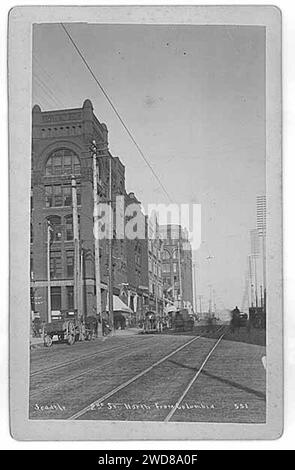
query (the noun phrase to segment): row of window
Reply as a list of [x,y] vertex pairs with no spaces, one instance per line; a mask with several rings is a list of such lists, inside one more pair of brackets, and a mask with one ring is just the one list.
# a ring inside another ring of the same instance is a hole
[[[163,273],[170,273],[171,271],[171,264],[169,263],[163,263],[162,265],[162,269]],[[173,273],[177,273],[178,271],[178,264],[173,262],[172,267],[173,265],[172,270]]]
[[[61,287],[51,287],[51,309],[54,310],[61,310],[62,306],[61,295]],[[74,287],[72,286],[66,286],[67,307],[71,311],[74,307]]]
[[[48,209],[48,207],[53,207],[72,206],[72,189],[70,185],[46,185],[45,188],[45,205]],[[81,205],[81,190],[80,186],[77,186],[77,205]]]
[[[63,269],[62,254],[61,250],[51,250],[50,255],[50,275],[51,279],[57,279],[63,277]],[[74,274],[74,250],[66,250],[66,262],[65,273],[66,277],[72,278]]]
[[156,276],[160,277],[161,275],[161,268],[160,264],[159,264],[150,257],[149,258],[148,262],[149,266],[149,271],[153,273]]
[[157,295],[157,297],[161,298],[163,293],[162,287],[161,285],[157,285],[151,281],[149,283],[149,290],[153,295]]
[[[51,216],[47,217],[47,221],[48,220],[52,229],[51,234],[51,242],[60,242],[64,237],[64,240],[69,241],[73,240],[74,235],[73,228],[73,214],[68,214],[63,218],[59,216]],[[78,223],[80,227],[80,218],[78,215]]]

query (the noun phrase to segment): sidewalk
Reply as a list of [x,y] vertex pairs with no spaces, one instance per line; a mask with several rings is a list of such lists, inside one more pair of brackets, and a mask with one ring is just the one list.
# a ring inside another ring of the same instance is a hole
[[30,349],[34,349],[39,347],[43,347],[44,344],[43,339],[42,337],[34,337],[30,336]]
[[135,328],[127,328],[124,330],[118,330],[120,329],[115,330],[115,334],[114,332],[113,335],[114,337],[119,336],[127,336],[140,334],[141,330],[142,329],[137,328],[133,327]]

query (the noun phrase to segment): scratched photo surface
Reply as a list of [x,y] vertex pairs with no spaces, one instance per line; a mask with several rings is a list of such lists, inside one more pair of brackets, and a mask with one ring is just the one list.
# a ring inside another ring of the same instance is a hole
[[261,26],[133,25],[106,24],[33,24],[32,78],[31,240],[30,289],[31,304],[29,420],[87,420],[234,423],[266,423],[266,342],[267,286],[265,273],[267,232],[266,222],[265,123],[265,28]]

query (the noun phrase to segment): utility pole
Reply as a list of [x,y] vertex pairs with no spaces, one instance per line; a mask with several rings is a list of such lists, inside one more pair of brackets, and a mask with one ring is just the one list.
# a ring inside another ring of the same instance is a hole
[[98,189],[98,185],[99,173],[98,175],[99,168],[97,164],[97,152],[96,143],[94,139],[91,148],[93,160],[93,212],[94,234],[95,256],[95,268],[96,302],[96,313],[98,318],[100,318],[101,323],[98,323],[98,335],[102,335],[102,318],[101,295],[101,287],[100,264],[99,236],[98,206],[99,202]]
[[257,278],[257,267],[256,256],[255,254],[253,255],[254,261],[254,271],[255,287],[255,306],[258,307],[258,295]]
[[252,270],[251,255],[248,256],[249,264],[249,275],[250,293],[250,297],[251,307],[253,307],[253,282]]
[[212,284],[210,284],[209,287],[210,294],[209,295],[209,316],[211,319],[212,313]]
[[47,220],[47,291],[48,295],[47,302],[47,315],[48,323],[51,323],[51,289],[50,268],[50,243],[51,233],[52,229],[49,220]]
[[249,284],[248,269],[245,274],[245,279],[243,296],[242,301],[241,308],[241,312],[247,313],[246,312],[248,306],[248,309],[250,305],[249,300]]
[[198,297],[199,299],[200,313],[200,319],[202,316],[202,312],[203,314],[202,309],[202,301],[203,295],[199,295]]
[[180,241],[178,241],[178,262],[179,280],[180,298],[180,307],[182,310],[183,306],[183,300],[182,283],[182,279],[181,264],[180,245]]
[[213,291],[213,312],[215,317],[216,315],[216,309],[217,311],[216,302],[216,292],[214,288]]
[[84,264],[83,255],[83,249],[82,244],[81,242],[80,253],[80,279],[79,283],[80,289],[80,297],[81,309],[81,313],[83,317],[83,320],[85,320],[84,301],[84,267],[83,262]]
[[197,263],[195,262],[193,262],[193,308],[195,313],[197,313]]
[[113,307],[113,242],[113,230],[112,197],[112,158],[113,157],[109,156],[109,314],[110,322],[112,326],[113,332],[115,332],[114,316]]
[[72,176],[72,206],[73,228],[74,250],[74,309],[78,311],[78,317],[80,317],[81,313],[80,291],[79,287],[80,275],[80,267],[79,244],[79,229],[78,222],[77,199],[77,195],[76,180],[74,176]]
[[160,247],[160,243],[158,229],[158,223],[156,218],[155,220],[156,240],[156,274],[155,281],[156,279],[155,292],[155,298],[156,310],[156,314],[160,313],[157,311],[159,310],[158,305],[158,299],[159,281],[160,263],[161,257],[159,260]]

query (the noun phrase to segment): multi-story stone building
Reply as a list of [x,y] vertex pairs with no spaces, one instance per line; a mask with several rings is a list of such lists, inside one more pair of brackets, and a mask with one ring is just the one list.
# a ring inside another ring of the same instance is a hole
[[[125,195],[125,168],[120,159],[111,155],[108,149],[108,133],[106,125],[99,122],[93,112],[92,103],[87,99],[81,108],[42,112],[38,104],[33,107],[32,130],[32,187],[31,210],[31,267],[32,307],[39,312],[42,320],[47,319],[48,283],[48,251],[47,234],[48,220],[52,229],[49,249],[50,265],[51,311],[74,308],[74,252],[72,199],[71,180],[74,175],[77,186],[77,199],[79,223],[79,257],[81,264],[81,276],[82,314],[87,315],[96,314],[96,303],[93,224],[93,181],[92,158],[90,150],[91,141],[95,140],[97,147],[101,150],[99,160],[99,180],[97,189],[101,201],[107,201],[109,197],[109,165],[111,160],[113,198],[118,195]],[[127,284],[127,250],[126,239],[113,241],[114,294],[120,294],[122,285]],[[102,309],[105,309],[108,278],[108,241],[103,239],[100,243],[100,254]]]
[[127,281],[126,290],[128,294],[128,305],[134,313],[134,320],[137,322],[143,318],[145,309],[148,304],[148,287],[149,283],[148,279],[148,252],[147,233],[146,218],[141,209],[141,204],[138,200],[133,192],[127,194],[125,200],[125,205],[131,207],[131,203],[137,214],[137,219],[142,228],[142,234],[134,239],[126,238],[127,250]]
[[148,231],[148,270],[149,292],[149,308],[159,314],[162,314],[164,305],[163,302],[163,290],[162,267],[162,241],[160,235],[160,231],[158,221],[156,216],[147,219]]
[[163,244],[162,249],[162,269],[164,296],[167,303],[171,303],[178,307],[183,307],[192,310],[193,302],[193,293],[192,252],[186,231],[179,225],[167,225],[159,227]]

